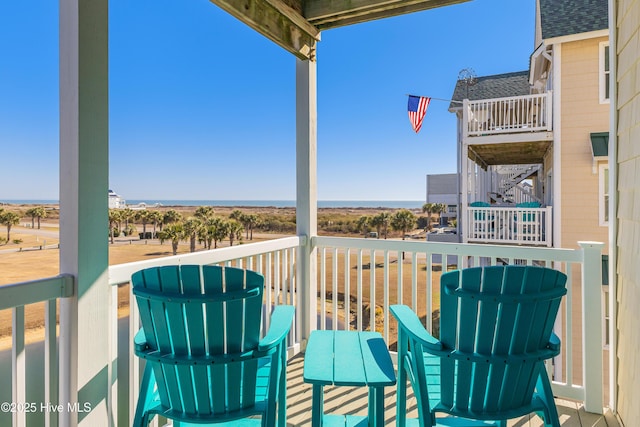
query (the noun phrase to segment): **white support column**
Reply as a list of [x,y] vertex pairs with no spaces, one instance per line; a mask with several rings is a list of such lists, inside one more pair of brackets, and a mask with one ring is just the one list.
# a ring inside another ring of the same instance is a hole
[[469,107],[467,98],[463,100],[462,119],[462,124],[459,160],[460,170],[459,168],[460,192],[460,209],[458,213],[458,230],[462,239],[462,243],[468,243],[468,229],[469,225],[467,216],[468,200],[468,152],[468,147],[467,143],[468,135],[468,111]]
[[461,163],[462,167],[461,176],[461,195],[460,199],[461,207],[461,217],[460,217],[462,232],[462,243],[468,243],[468,230],[469,226],[468,215],[468,188],[468,167],[469,163],[468,158],[468,147],[464,141],[462,147],[462,156]]
[[[617,380],[618,354],[617,315],[618,311],[617,296],[617,261],[618,253],[617,249],[618,231],[618,160],[618,101],[618,54],[610,63],[610,75],[615,76],[610,82],[610,115],[609,154],[609,192],[609,249],[609,275],[608,279],[609,287],[609,358],[607,362],[609,366],[609,399],[608,406],[615,413],[617,412],[619,387]],[[608,10],[609,22],[609,34],[610,52],[617,52],[618,33],[616,20],[618,16],[618,1],[610,1]]]
[[297,234],[307,238],[304,247],[299,250],[297,271],[298,275],[297,281],[301,295],[301,338],[303,351],[311,331],[317,329],[317,258],[312,239],[317,235],[317,77],[317,69],[315,60],[297,60],[296,59],[296,212]]
[[561,44],[553,44],[553,81],[554,89],[557,95],[551,96],[553,108],[553,128],[557,130],[553,134],[553,182],[552,186],[553,196],[553,205],[554,209],[553,216],[553,247],[562,247],[562,180],[561,131],[561,98],[559,95],[561,93],[561,69],[562,53]]
[[114,426],[109,407],[109,376],[111,372],[109,327],[110,295],[108,281],[108,208],[107,201],[108,179],[108,1],[60,0],[60,251],[60,273],[72,274],[75,279],[74,297],[61,299],[60,321],[60,402],[63,406],[59,424],[63,426]]
[[582,312],[583,378],[585,393],[584,405],[587,412],[602,414],[604,405],[603,386],[602,310],[602,251],[605,243],[595,242],[578,242],[583,252],[582,275],[582,297],[583,301]]

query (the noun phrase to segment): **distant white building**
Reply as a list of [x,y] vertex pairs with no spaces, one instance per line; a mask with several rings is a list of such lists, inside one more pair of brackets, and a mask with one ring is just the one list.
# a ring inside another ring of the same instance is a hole
[[452,173],[450,174],[435,174],[427,175],[426,180],[426,203],[440,203],[446,206],[445,211],[441,213],[441,223],[446,225],[450,220],[457,219],[458,205],[458,174]]
[[127,207],[126,204],[126,200],[124,199],[113,191],[114,190],[109,189],[108,192],[108,208],[111,209],[123,209]]

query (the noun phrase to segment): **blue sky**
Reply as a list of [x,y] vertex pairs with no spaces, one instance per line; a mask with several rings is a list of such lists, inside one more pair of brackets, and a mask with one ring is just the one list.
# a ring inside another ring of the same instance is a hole
[[[295,198],[295,57],[205,0],[110,0],[110,187],[128,199],[261,199],[290,200]],[[425,200],[425,174],[456,172],[455,116],[447,111],[449,103],[432,100],[420,133],[413,133],[406,113],[407,93],[450,99],[460,69],[471,67],[479,76],[526,70],[533,47],[535,0],[476,0],[466,3],[323,32],[318,48],[318,195],[320,200]],[[58,199],[58,2],[49,0],[0,1],[0,199]]]

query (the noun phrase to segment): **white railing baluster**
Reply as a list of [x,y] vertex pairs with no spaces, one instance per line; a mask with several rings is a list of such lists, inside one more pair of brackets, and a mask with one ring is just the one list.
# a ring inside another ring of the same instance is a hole
[[[389,334],[389,328],[387,319],[389,318],[389,290],[390,286],[389,279],[389,251],[385,249],[383,260],[383,285],[383,315],[384,320],[383,336],[386,342],[388,342]],[[398,275],[400,275],[401,263],[400,254],[398,251],[397,258],[397,263]]]
[[323,247],[321,251],[320,266],[321,291],[320,296],[320,303],[321,307],[320,311],[321,315],[321,324],[320,328],[323,330],[327,330],[326,320],[327,316],[326,305],[326,248]]
[[282,273],[282,293],[283,291],[282,304],[284,305],[289,303],[288,275],[287,262],[288,264],[288,254],[286,250],[282,250],[282,262],[280,266]]
[[375,278],[376,274],[376,267],[375,250],[371,250],[370,253],[370,331],[375,331],[376,330],[375,326],[376,296]]
[[[271,307],[276,305],[277,299],[276,294],[272,287],[273,286],[271,273],[272,269],[272,253],[270,252],[266,254],[265,259],[266,264],[264,278],[265,276],[265,300],[269,311],[271,311]],[[267,315],[265,325],[268,331],[270,324],[270,316]]]
[[[59,372],[58,369],[58,350],[56,328],[56,315],[57,313],[56,300],[52,299],[45,303],[45,326],[44,349],[44,371],[45,385],[44,394],[45,402],[58,402],[58,383]],[[45,414],[45,427],[58,427],[58,418],[56,413]]]
[[332,330],[338,330],[339,317],[338,302],[338,249],[334,248],[332,252]]
[[[418,256],[417,252],[412,252],[412,270],[411,274],[412,278],[411,287],[412,292],[411,293],[411,303],[412,309],[416,312],[418,311],[417,306],[417,290],[419,281],[418,280]],[[402,304],[403,302],[401,298],[399,298],[399,304]]]
[[296,290],[296,278],[294,266],[296,261],[295,257],[296,251],[292,248],[288,250],[289,254],[289,266],[288,264],[289,271],[290,289],[291,295],[289,300],[289,304],[295,305],[295,301],[294,297]]
[[346,247],[344,257],[345,255],[345,266],[344,270],[345,274],[344,281],[344,289],[345,321],[345,330],[350,330],[350,249]]
[[362,248],[359,248],[357,258],[357,317],[357,330],[362,332],[363,328],[363,265],[363,252]]
[[282,298],[282,284],[280,278],[280,251],[276,251],[273,255],[274,259],[273,264],[273,271],[274,301],[274,305],[280,305]]
[[572,264],[567,264],[565,273],[567,274],[567,292],[565,300],[565,318],[564,316],[566,337],[565,352],[566,376],[566,382],[568,386],[574,386],[573,375],[573,348],[572,344],[573,328],[573,321],[572,317],[573,313],[573,290],[571,284],[573,280],[572,268]]
[[[24,305],[12,308],[12,402],[18,409],[28,403],[26,397],[26,365],[25,342],[25,322]],[[26,410],[16,410],[12,411],[12,425],[15,427],[26,427]]]
[[113,363],[118,360],[118,286],[113,286],[110,289],[111,302],[110,300],[111,309],[109,313],[108,330],[108,336],[110,340],[109,345],[109,359],[110,363],[107,367],[107,376],[109,383],[109,390],[107,394],[107,410],[109,413],[109,419],[118,420],[118,382],[117,363]]
[[426,312],[427,314],[426,319],[426,323],[425,328],[431,333],[433,332],[432,317],[433,305],[432,307],[433,301],[432,291],[433,289],[433,280],[432,275],[433,271],[432,254],[426,252]]
[[130,350],[128,355],[129,371],[128,382],[129,380],[129,425],[133,425],[137,400],[139,395],[139,390],[141,383],[141,372],[143,368],[144,360],[136,357],[131,349],[133,340],[139,329],[140,325],[140,318],[139,313],[134,295],[132,286],[129,286],[129,321],[128,325],[129,329],[129,345]]

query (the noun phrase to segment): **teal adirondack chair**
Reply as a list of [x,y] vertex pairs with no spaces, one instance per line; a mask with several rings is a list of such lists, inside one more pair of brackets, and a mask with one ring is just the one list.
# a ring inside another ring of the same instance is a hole
[[[441,275],[440,341],[433,337],[425,330],[416,314],[406,305],[391,306],[392,315],[398,320],[398,379],[397,407],[398,427],[406,426],[406,382],[408,377],[417,401],[420,426],[449,425],[465,426],[492,425],[506,426],[506,420],[535,412],[543,418],[546,426],[559,426],[558,415],[544,361],[559,354],[560,342],[552,329],[562,296],[566,293],[566,275],[556,270],[532,266],[491,266],[452,271]],[[463,418],[435,418],[439,412]]]
[[[479,211],[474,213],[473,229],[474,237],[479,238],[485,238],[489,237],[489,232],[493,232],[494,228],[494,219],[493,215],[489,214],[485,211]],[[469,204],[470,207],[474,207],[487,208],[492,207],[490,203],[481,201],[477,201]]]
[[264,277],[256,272],[230,267],[185,265],[148,268],[135,273],[132,277],[133,292],[139,308],[142,328],[135,338],[134,346],[135,354],[146,361],[134,422],[135,427],[146,427],[152,417],[157,414],[174,420],[174,425],[213,424],[274,426],[286,427],[286,339],[292,323],[294,311],[293,306],[277,306],[272,313],[270,329],[263,338],[259,338],[262,313]]

